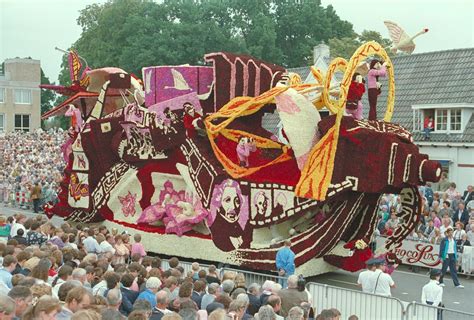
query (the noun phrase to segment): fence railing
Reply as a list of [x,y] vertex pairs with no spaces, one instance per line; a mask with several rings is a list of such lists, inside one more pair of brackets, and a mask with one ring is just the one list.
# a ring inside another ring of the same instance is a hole
[[403,320],[404,314],[404,309],[403,302],[396,298],[377,295],[366,293],[360,291],[341,288],[328,285],[311,282],[307,284],[307,288],[311,296],[312,301],[310,301],[313,307],[319,312],[324,309],[337,308],[341,313],[341,319],[346,319],[352,315],[357,315],[359,319],[363,319],[370,320],[374,319],[381,320]]
[[[180,259],[179,264],[179,266],[183,267],[184,271],[184,275],[182,276],[186,276],[188,272],[192,270],[192,262],[182,261]],[[162,259],[161,264],[162,270],[166,270],[170,268],[169,264],[169,260],[165,259]],[[201,264],[202,263],[199,264],[200,268],[206,270],[207,273],[209,265]]]
[[455,310],[451,309],[441,308],[423,304],[416,302],[412,302],[406,306],[405,320],[474,320],[474,313],[469,313]]
[[256,283],[262,285],[265,281],[270,280],[278,283],[281,280],[287,279],[285,277],[281,277],[276,275],[266,274],[249,271],[242,270],[231,268],[225,267],[221,269],[221,276],[227,271],[231,271],[244,274],[246,282],[246,286],[248,286],[252,283]]

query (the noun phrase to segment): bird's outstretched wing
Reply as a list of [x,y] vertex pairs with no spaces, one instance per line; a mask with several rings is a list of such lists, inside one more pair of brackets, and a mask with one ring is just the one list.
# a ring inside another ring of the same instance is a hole
[[383,21],[386,26],[389,32],[390,38],[392,39],[394,46],[396,46],[401,42],[403,42],[409,40],[410,38],[403,29],[394,22],[390,21]]
[[189,90],[191,89],[186,81],[184,77],[180,72],[173,68],[172,70],[171,68],[171,72],[173,76],[174,84],[175,89],[182,90]]

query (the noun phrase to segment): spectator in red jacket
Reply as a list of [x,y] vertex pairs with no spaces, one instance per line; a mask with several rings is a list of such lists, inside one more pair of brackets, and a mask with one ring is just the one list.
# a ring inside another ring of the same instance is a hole
[[431,116],[424,118],[424,136],[425,140],[430,140],[430,132],[433,131],[434,131],[434,124],[433,117]]

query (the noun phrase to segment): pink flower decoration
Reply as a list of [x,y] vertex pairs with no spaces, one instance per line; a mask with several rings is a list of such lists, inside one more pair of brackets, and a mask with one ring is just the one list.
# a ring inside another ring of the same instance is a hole
[[127,218],[129,215],[133,217],[134,216],[136,212],[135,207],[137,195],[135,194],[131,195],[130,190],[127,195],[124,197],[118,196],[118,198],[121,204],[122,208],[122,212]]

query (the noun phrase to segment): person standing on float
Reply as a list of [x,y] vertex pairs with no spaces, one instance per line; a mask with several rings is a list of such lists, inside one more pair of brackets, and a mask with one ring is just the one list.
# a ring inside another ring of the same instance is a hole
[[378,81],[378,77],[386,77],[387,69],[387,64],[385,61],[382,65],[379,60],[375,59],[370,62],[370,67],[367,78],[368,78],[368,97],[370,109],[369,112],[369,120],[377,120],[377,104],[378,96],[381,92],[381,85]]
[[289,276],[294,274],[295,270],[295,253],[291,249],[291,240],[285,240],[284,247],[278,250],[276,257],[276,266],[278,271],[278,275],[283,278],[278,279],[280,284],[281,284],[283,288],[287,288],[287,280]]

